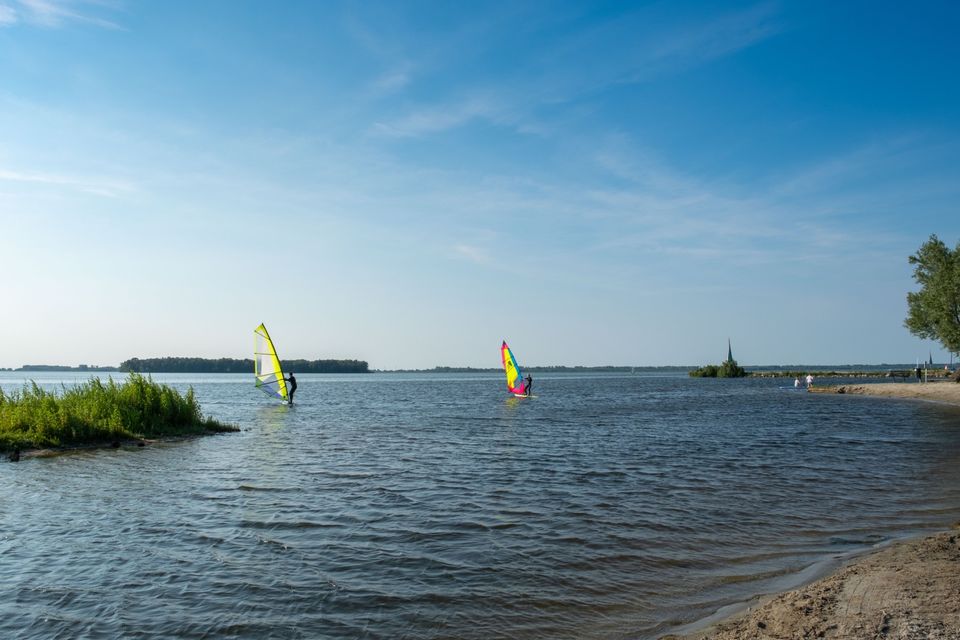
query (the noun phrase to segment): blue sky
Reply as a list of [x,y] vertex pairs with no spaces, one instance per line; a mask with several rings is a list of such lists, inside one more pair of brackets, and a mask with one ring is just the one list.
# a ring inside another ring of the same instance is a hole
[[498,366],[501,338],[528,364],[699,364],[723,359],[728,336],[741,364],[913,362],[918,357],[946,358],[937,344],[917,340],[902,327],[906,292],[915,288],[907,258],[934,232],[952,247],[960,240],[960,41],[956,37],[960,6],[954,3],[835,2],[477,3],[409,2],[163,2],[0,0],[0,257],[4,324],[0,367],[27,363],[112,364],[137,355],[249,356],[253,327],[265,321],[285,358],[365,358],[373,367]]

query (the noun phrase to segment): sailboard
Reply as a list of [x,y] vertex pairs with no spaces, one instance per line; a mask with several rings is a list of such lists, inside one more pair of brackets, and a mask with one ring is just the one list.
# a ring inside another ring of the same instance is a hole
[[526,384],[522,376],[521,371],[513,354],[506,342],[503,340],[501,348],[502,359],[506,377],[507,386],[508,390],[516,396],[525,396]]
[[254,331],[255,336],[254,351],[254,369],[256,386],[269,396],[285,401],[289,401],[288,388],[274,345],[264,324],[260,324]]

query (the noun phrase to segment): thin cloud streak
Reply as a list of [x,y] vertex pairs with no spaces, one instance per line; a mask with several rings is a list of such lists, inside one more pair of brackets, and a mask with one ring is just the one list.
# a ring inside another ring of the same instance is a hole
[[461,126],[475,119],[498,121],[505,110],[496,101],[486,97],[477,96],[448,105],[416,111],[396,120],[376,123],[372,129],[375,134],[398,137],[412,137],[441,132]]
[[647,63],[652,67],[635,76],[634,81],[646,79],[646,73],[654,69],[664,71],[702,64],[721,57],[733,54],[778,34],[781,28],[772,21],[776,5],[764,3],[743,11],[727,14],[703,24],[665,34],[649,48]]
[[399,92],[412,82],[412,70],[410,65],[402,65],[391,70],[376,78],[371,85],[371,94],[376,97],[382,97]]
[[0,4],[0,27],[12,25],[18,21],[17,15],[14,9],[7,5]]
[[15,5],[0,5],[0,27],[9,26],[20,23],[52,29],[61,28],[70,23],[81,23],[112,30],[123,30],[121,26],[116,23],[92,14],[83,10],[89,7],[103,8],[106,4],[102,2],[79,0],[14,0]]
[[468,261],[480,265],[488,265],[493,262],[491,258],[484,249],[473,245],[463,244],[458,244],[454,246],[455,254]]
[[33,183],[42,185],[68,187],[92,194],[113,198],[134,190],[133,186],[124,182],[102,180],[79,177],[39,173],[29,173],[0,169],[0,181],[24,183]]
[[[399,117],[377,122],[373,127],[374,132],[385,135],[412,137],[441,133],[479,120],[513,128],[520,133],[546,135],[551,129],[537,120],[536,113],[541,107],[576,100],[617,84],[645,82],[661,76],[686,70],[735,53],[776,35],[780,31],[773,21],[775,5],[764,3],[743,11],[729,13],[692,27],[672,28],[648,36],[646,40],[634,31],[645,15],[641,12],[616,20],[544,53],[536,63],[515,69],[505,69],[501,77],[477,82],[460,93],[468,97],[452,98],[422,105]],[[618,48],[615,54],[605,45],[611,41],[625,41],[630,54],[624,56]]]

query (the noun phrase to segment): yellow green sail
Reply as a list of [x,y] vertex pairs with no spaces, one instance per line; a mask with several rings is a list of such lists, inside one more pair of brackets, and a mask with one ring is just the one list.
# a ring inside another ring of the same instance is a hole
[[261,324],[254,330],[255,336],[254,353],[255,385],[268,395],[286,401],[288,400],[288,389],[276,351],[265,325]]

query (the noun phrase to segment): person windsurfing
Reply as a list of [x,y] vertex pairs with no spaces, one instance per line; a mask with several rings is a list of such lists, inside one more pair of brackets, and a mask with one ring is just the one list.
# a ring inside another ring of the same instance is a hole
[[294,394],[297,388],[297,382],[295,377],[293,373],[291,372],[288,378],[284,378],[285,381],[289,383],[288,390],[288,404],[292,405],[293,403]]
[[532,385],[533,381],[532,376],[528,373],[526,380],[525,395],[529,396],[532,395]]

